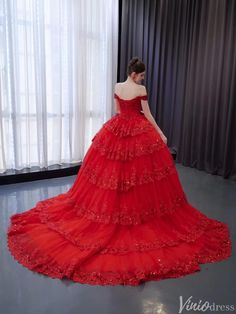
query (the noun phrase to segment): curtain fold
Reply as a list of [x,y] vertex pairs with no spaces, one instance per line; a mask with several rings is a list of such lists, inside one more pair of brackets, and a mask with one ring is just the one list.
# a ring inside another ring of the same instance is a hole
[[121,16],[122,14],[120,29],[121,33],[118,80],[123,81],[126,77],[126,70],[127,62],[134,56],[139,56],[146,65],[146,74],[144,82],[149,94],[149,103],[152,113],[158,124],[168,138],[168,145],[178,150],[176,161],[186,166],[194,167],[212,174],[216,174],[236,180],[236,80],[236,2],[232,0],[159,0],[155,1],[147,0],[120,0]]
[[7,169],[15,169],[19,170],[26,167],[38,166],[42,168],[55,164],[74,163],[81,161],[89,146],[93,135],[112,114],[113,100],[113,89],[117,76],[118,22],[118,0],[1,0],[0,7],[0,172],[4,173]]

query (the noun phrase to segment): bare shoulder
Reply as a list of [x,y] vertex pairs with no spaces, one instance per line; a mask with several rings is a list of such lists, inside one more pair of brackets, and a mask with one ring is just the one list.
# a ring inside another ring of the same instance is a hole
[[115,92],[119,91],[120,85],[120,84],[118,81],[116,84],[115,82],[114,90]]
[[122,82],[118,82],[116,83],[115,84],[114,89],[116,94],[122,94],[123,86],[124,88],[124,83]]
[[147,91],[145,86],[143,85],[141,85],[140,88],[140,96],[144,96],[147,95]]
[[[142,96],[147,95],[147,91],[145,86],[143,85],[134,84],[137,86],[127,85],[127,83],[123,82],[116,82],[114,88],[114,92],[119,95],[119,94],[122,95],[122,93],[124,98],[128,98],[135,97],[135,95],[140,96]],[[128,88],[129,92],[129,93],[126,92]]]

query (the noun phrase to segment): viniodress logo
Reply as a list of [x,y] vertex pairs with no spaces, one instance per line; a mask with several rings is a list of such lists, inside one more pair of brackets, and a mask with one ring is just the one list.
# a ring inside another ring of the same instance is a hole
[[226,311],[227,312],[231,311],[235,311],[235,306],[233,305],[229,305],[215,304],[215,302],[211,303],[208,301],[198,300],[198,302],[196,302],[192,301],[193,296],[191,296],[185,301],[184,301],[182,296],[180,296],[179,312],[177,313],[183,313],[184,309],[186,311],[195,311],[204,312],[208,311],[217,312],[222,312]]

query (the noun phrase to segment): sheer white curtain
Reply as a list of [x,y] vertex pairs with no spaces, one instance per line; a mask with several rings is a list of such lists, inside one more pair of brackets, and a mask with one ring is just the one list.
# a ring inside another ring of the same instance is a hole
[[118,19],[118,0],[0,0],[0,172],[4,173],[6,169],[19,169],[35,166],[46,167],[53,164],[60,164],[66,162],[77,162],[82,160],[90,144],[93,136],[107,119],[111,117],[113,112],[113,89],[117,73]]

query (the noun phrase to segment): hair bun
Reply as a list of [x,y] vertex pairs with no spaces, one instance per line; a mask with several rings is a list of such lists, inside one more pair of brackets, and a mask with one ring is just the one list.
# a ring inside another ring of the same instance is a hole
[[133,57],[133,58],[129,60],[126,73],[128,74],[126,75],[130,75],[132,72],[139,73],[143,73],[141,72],[145,71],[145,66],[141,59],[137,56]]
[[133,57],[130,63],[130,65],[133,65],[140,60],[139,59],[138,57],[134,57],[134,59]]

